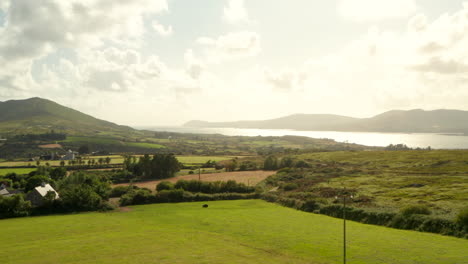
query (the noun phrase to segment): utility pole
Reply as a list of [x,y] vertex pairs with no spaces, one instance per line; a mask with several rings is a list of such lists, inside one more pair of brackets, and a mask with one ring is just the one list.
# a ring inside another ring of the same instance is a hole
[[353,195],[348,195],[346,189],[346,187],[343,188],[343,195],[342,193],[341,197],[337,196],[334,198],[339,201],[339,197],[343,199],[343,263],[346,264],[346,246],[347,248],[346,241],[346,201],[349,197],[349,199],[353,199]]

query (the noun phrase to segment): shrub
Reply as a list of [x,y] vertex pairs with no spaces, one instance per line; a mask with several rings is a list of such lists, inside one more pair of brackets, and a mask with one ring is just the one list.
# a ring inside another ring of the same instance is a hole
[[99,210],[102,200],[101,196],[100,196],[90,187],[85,185],[81,186],[74,185],[76,186],[71,186],[61,191],[60,195],[64,208],[69,211],[88,211]]
[[118,186],[114,188],[113,188],[108,196],[113,198],[116,197],[120,197],[130,191],[135,189],[135,187],[138,188],[137,186]]
[[286,184],[282,186],[283,190],[288,191],[290,191],[298,188],[298,185],[295,183],[286,183]]
[[430,209],[427,206],[423,205],[409,205],[411,206],[407,206],[401,209],[400,212],[403,216],[409,216],[415,214],[426,215],[430,215],[431,213]]
[[151,195],[151,191],[144,189],[139,189],[137,190],[133,190],[122,196],[119,202],[123,206],[128,205],[147,204],[153,202],[155,196]]
[[320,207],[320,206],[316,200],[310,199],[306,201],[305,201],[301,209],[302,210],[308,212],[313,212],[321,208]]
[[158,192],[164,190],[173,190],[174,188],[174,184],[168,181],[163,181],[159,183],[156,187],[156,189]]
[[461,228],[465,230],[465,232],[468,232],[468,207],[465,207],[459,212],[455,220],[455,221]]

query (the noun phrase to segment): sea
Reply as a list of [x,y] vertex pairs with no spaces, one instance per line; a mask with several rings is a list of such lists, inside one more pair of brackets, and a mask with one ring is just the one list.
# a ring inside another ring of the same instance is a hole
[[228,136],[283,136],[288,135],[332,139],[338,142],[354,143],[369,146],[379,146],[384,147],[393,144],[404,144],[412,148],[425,148],[430,147],[434,149],[468,149],[468,135],[455,133],[451,134],[421,133],[385,133],[363,132],[349,132],[327,131],[304,131],[281,129],[252,129],[230,128],[203,128],[181,127],[168,127],[146,126],[140,126],[135,128],[156,131],[163,131],[183,133],[210,134],[220,134]]

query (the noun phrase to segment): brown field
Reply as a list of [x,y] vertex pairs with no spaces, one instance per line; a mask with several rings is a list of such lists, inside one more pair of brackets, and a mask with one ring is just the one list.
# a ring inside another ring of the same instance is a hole
[[[201,174],[200,177],[202,181],[222,181],[235,180],[236,182],[240,182],[250,186],[255,185],[259,182],[271,175],[275,174],[275,171],[241,171],[237,172],[225,172],[219,173]],[[155,190],[157,184],[162,181],[169,181],[174,183],[180,180],[198,180],[198,174],[179,176],[167,179],[161,180],[141,182],[133,183],[137,186],[143,188],[147,188],[151,190]],[[129,183],[114,184],[113,187],[118,186],[125,186]]]
[[38,146],[39,148],[50,149],[62,148],[63,147],[59,144],[48,144],[44,145],[40,145]]

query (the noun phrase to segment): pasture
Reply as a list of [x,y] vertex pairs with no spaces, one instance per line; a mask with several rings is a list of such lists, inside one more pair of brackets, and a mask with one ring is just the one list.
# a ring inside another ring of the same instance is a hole
[[[131,207],[120,212],[90,213],[36,217],[1,220],[2,232],[2,263],[170,263],[342,263],[342,220],[303,212],[258,200],[229,201],[209,202],[209,208],[202,208],[202,203],[157,204]],[[466,263],[467,240],[431,234],[391,229],[383,227],[348,222],[348,263],[391,263],[395,264],[416,263]]]
[[[193,165],[195,166],[203,164],[210,160],[213,161],[220,161],[229,160],[235,157],[233,156],[191,156],[184,155],[175,157],[182,163],[188,165]],[[93,159],[97,162],[100,158],[105,159],[108,157],[111,159],[109,164],[122,164],[124,160],[124,157],[120,155],[106,155],[102,156],[83,156],[83,161],[87,164],[88,159]],[[36,166],[36,161],[0,161],[0,167],[15,167]],[[40,160],[40,165],[44,165],[47,163],[51,166],[60,166],[60,160],[44,161]],[[65,161],[65,165],[68,166],[68,161]],[[135,155],[137,158],[143,155]],[[145,142],[140,144],[146,144]]]
[[0,176],[2,176],[6,175],[10,173],[23,174],[27,174],[31,172],[32,171],[36,170],[36,168],[0,168]]

